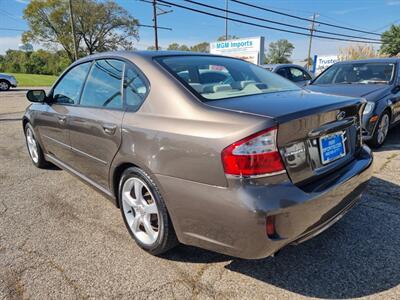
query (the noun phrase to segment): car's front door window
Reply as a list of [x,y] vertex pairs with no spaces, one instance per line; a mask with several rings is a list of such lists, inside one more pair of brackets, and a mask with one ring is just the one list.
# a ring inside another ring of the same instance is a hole
[[65,74],[53,90],[52,97],[52,102],[62,104],[77,104],[79,100],[79,96],[86,77],[88,71],[90,67],[91,62],[86,62],[88,63],[83,63],[74,67]]
[[122,61],[111,59],[96,60],[89,73],[80,101],[80,105],[92,107],[113,108],[122,108],[122,77],[124,65]]
[[289,74],[288,76],[287,68],[280,68],[276,73],[285,78],[289,79]]
[[304,81],[312,79],[311,78],[307,73],[297,68],[291,67],[290,70],[291,79],[293,82],[297,82]]

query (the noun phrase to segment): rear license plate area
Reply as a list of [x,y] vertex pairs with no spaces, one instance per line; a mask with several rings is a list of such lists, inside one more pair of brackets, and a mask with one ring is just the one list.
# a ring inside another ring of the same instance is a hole
[[321,159],[322,164],[324,165],[328,164],[345,156],[346,152],[344,132],[336,132],[331,134],[320,137],[319,144]]

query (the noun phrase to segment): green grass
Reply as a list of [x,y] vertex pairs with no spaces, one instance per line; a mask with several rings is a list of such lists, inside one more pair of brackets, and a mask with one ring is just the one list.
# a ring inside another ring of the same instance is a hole
[[51,86],[53,83],[57,78],[57,76],[49,75],[28,74],[16,73],[12,73],[10,74],[14,75],[18,82],[18,87],[31,86],[29,87],[42,86]]

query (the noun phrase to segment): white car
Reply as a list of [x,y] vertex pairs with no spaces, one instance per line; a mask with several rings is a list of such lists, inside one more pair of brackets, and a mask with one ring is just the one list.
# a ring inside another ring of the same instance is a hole
[[2,73],[0,73],[0,91],[6,91],[10,89],[10,87],[17,87],[18,82],[14,76]]

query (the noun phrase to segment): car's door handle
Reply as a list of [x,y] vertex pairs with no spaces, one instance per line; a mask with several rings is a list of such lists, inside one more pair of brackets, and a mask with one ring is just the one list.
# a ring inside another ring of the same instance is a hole
[[114,134],[117,128],[117,125],[113,124],[103,124],[102,127],[103,127],[103,131],[107,134],[112,135]]
[[65,124],[66,122],[66,116],[58,116],[58,122],[61,124]]

